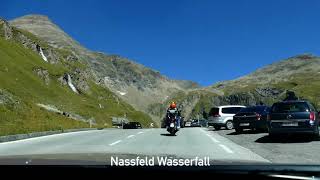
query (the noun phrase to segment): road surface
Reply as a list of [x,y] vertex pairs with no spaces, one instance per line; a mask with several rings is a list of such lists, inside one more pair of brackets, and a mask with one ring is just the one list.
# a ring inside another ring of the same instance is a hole
[[273,163],[292,164],[320,164],[320,152],[319,154],[320,146],[320,138],[316,139],[313,139],[307,136],[299,135],[286,136],[282,135],[275,139],[270,139],[267,133],[257,132],[249,130],[244,131],[242,134],[238,134],[233,130],[222,130],[216,131],[211,128],[208,129],[213,133],[218,134],[244,147],[249,149],[259,155],[269,160]]
[[85,131],[60,134],[33,138],[10,142],[0,143],[0,156],[31,155],[56,154],[87,154],[94,153],[119,154],[132,154],[154,156],[172,156],[182,158],[209,157],[211,162],[213,160],[221,161],[225,160],[240,161],[271,162],[263,158],[250,150],[245,148],[218,134],[205,128],[184,128],[174,136],[169,136],[165,129],[134,129],[130,130],[118,129],[112,129]]

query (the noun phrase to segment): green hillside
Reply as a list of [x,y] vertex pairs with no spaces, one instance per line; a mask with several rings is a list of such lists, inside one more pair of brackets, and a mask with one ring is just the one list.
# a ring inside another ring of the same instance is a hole
[[[151,121],[151,118],[145,114],[135,110],[129,105],[122,101],[111,92],[105,88],[99,86],[92,82],[89,82],[90,89],[90,93],[75,94],[68,86],[62,86],[57,79],[70,70],[63,63],[51,64],[44,62],[39,55],[17,43],[13,40],[6,40],[0,36],[0,130],[0,135],[4,135],[30,132],[62,129],[86,127],[90,127],[88,123],[74,120],[70,118],[51,112],[37,106],[37,103],[55,106],[60,110],[77,114],[87,119],[94,118],[98,126],[111,127],[111,117],[121,117],[126,113],[128,119],[139,121],[146,127]],[[44,80],[36,74],[35,69],[47,70],[49,77],[49,84],[46,84]],[[99,108],[101,104],[103,108]]]

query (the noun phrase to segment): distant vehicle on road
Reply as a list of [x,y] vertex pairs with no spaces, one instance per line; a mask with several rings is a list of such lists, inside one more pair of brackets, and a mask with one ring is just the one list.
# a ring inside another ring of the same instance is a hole
[[204,119],[199,119],[201,120],[196,119],[192,119],[194,120],[191,120],[191,127],[208,127],[208,121]]
[[285,134],[300,133],[309,134],[315,137],[319,137],[319,113],[312,104],[307,101],[295,100],[291,101],[285,101],[276,103],[272,106],[269,114],[267,119],[268,131],[270,137],[274,137],[279,134]]
[[130,122],[128,123],[127,123],[123,125],[123,129],[142,129],[142,125],[138,122]]
[[191,122],[191,127],[201,127],[200,122],[199,120],[195,119],[194,118]]
[[185,122],[184,125],[186,127],[207,127],[207,121],[205,120],[192,119],[190,120]]
[[270,111],[270,107],[266,106],[251,106],[241,109],[233,118],[233,123],[235,130],[237,133],[241,133],[243,130],[244,129],[248,129],[266,131],[267,129],[267,121],[266,123],[268,112]]
[[191,121],[186,121],[184,125],[184,127],[191,127]]
[[208,127],[208,120],[204,119],[200,119],[200,123],[199,121],[201,127]]
[[222,126],[223,127],[227,127],[225,128],[229,130],[233,129],[233,116],[238,113],[241,109],[246,107],[247,106],[235,105],[231,105],[227,106],[222,106],[214,107],[210,110],[209,115],[208,122],[208,126],[213,126],[216,130],[220,130]]

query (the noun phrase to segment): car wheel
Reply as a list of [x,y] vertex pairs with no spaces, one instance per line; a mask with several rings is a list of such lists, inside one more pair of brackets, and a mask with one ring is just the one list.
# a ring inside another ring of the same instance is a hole
[[236,133],[240,134],[241,133],[243,132],[243,129],[241,128],[235,128]]
[[214,126],[215,130],[220,130],[221,128],[221,126]]
[[233,122],[231,121],[227,121],[226,124],[226,129],[230,130],[233,129],[234,125],[233,127]]

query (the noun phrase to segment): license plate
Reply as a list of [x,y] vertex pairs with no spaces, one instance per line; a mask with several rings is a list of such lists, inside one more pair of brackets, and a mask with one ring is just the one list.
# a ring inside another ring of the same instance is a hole
[[250,123],[241,123],[238,125],[243,126],[250,126]]
[[282,126],[290,127],[295,126],[293,127],[298,126],[298,122],[284,122],[283,121]]
[[172,129],[174,127],[174,123],[171,123],[170,126]]

